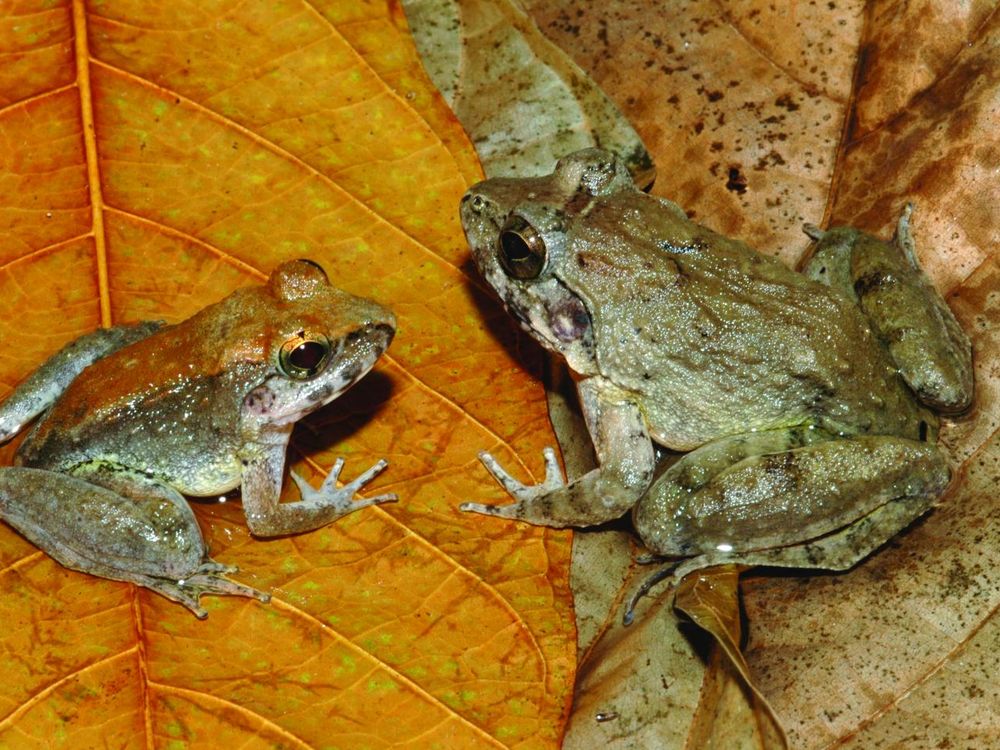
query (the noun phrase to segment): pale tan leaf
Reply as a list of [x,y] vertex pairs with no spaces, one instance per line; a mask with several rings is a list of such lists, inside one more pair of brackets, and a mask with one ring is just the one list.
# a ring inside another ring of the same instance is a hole
[[564,53],[541,34],[516,0],[403,0],[408,18],[427,70],[473,140],[487,176],[546,174],[561,155],[596,144],[620,154],[641,185],[652,181],[652,164],[640,139],[609,98]]

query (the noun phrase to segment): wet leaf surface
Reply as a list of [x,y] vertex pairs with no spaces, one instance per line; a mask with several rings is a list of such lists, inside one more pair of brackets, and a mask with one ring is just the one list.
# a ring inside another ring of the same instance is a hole
[[177,322],[238,287],[260,282],[279,261],[306,256],[322,264],[335,284],[393,307],[400,321],[398,338],[378,368],[355,389],[296,428],[291,458],[315,486],[338,455],[347,456],[346,478],[385,456],[391,465],[368,490],[398,492],[403,502],[358,513],[317,532],[265,542],[249,538],[238,502],[196,502],[196,511],[214,558],[241,566],[240,579],[273,593],[271,604],[207,597],[208,621],[141,589],[64,570],[4,525],[0,530],[0,607],[6,626],[0,639],[8,667],[0,696],[0,744],[6,747],[99,746],[113,735],[125,746],[420,747],[554,747],[573,680],[574,636],[567,583],[568,534],[494,524],[456,512],[461,501],[498,502],[503,499],[475,458],[485,448],[512,466],[550,442],[541,385],[525,368],[503,314],[470,273],[455,207],[467,184],[480,177],[472,150],[420,69],[398,8],[349,2],[151,4],[26,1],[5,7],[0,28],[0,222],[3,226],[0,396],[66,341],[101,325],[155,317]]

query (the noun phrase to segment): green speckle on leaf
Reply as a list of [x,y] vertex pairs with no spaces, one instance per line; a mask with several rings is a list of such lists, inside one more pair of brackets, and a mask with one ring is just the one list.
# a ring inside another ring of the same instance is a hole
[[398,686],[394,681],[383,678],[370,678],[366,684],[366,688],[369,693],[382,693],[398,691]]

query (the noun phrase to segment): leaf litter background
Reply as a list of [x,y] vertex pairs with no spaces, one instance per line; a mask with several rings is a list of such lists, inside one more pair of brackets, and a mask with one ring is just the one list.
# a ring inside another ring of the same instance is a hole
[[[997,269],[1000,96],[1000,20],[995,3],[900,2],[774,3],[690,2],[666,7],[643,0],[626,0],[598,6],[573,0],[521,1],[543,30],[598,82],[627,115],[651,151],[659,171],[653,192],[670,197],[703,222],[796,264],[805,246],[801,223],[850,223],[888,237],[905,200],[917,201],[916,232],[922,263],[958,313],[976,348],[978,402],[971,413],[946,425],[942,440],[958,473],[955,488],[937,511],[850,574],[833,576],[755,575],[744,583],[751,672],[785,723],[795,747],[986,747],[1000,743],[1000,695],[995,687],[997,579]],[[705,724],[726,724],[725,702],[714,703],[713,667],[693,680],[677,666],[693,656],[662,623],[645,635],[617,633],[610,618],[596,627],[589,608],[580,628],[605,637],[584,658],[569,736],[571,747],[756,747],[761,741],[746,720],[710,737]],[[458,2],[464,45],[477,45],[491,15],[479,0]],[[522,93],[518,54],[505,93],[516,107]],[[485,87],[504,95],[502,74],[492,68]],[[596,712],[625,707],[614,721],[594,722]],[[521,47],[519,57],[546,59],[547,52]],[[607,572],[611,591],[626,578],[616,569]],[[512,139],[511,149],[537,153],[541,148]],[[434,32],[446,36],[451,26],[442,22]],[[419,4],[450,5],[442,0],[419,0]]]
[[568,533],[486,524],[456,511],[463,499],[503,500],[474,457],[487,448],[514,466],[550,441],[538,378],[524,370],[511,330],[470,271],[455,209],[465,187],[481,175],[464,135],[426,83],[399,12],[380,3],[334,2],[89,3],[40,0],[5,4],[0,19],[0,222],[4,226],[0,378],[3,395],[59,345],[98,326],[142,318],[182,319],[237,287],[258,282],[282,259],[307,256],[323,264],[334,283],[394,308],[400,332],[387,358],[364,383],[296,431],[294,450],[314,484],[337,455],[345,455],[350,478],[384,455],[391,465],[369,491],[396,490],[402,503],[358,513],[316,533],[264,542],[248,538],[238,503],[198,503],[196,508],[214,558],[241,566],[239,577],[275,595],[270,605],[231,599],[205,599],[211,617],[200,623],[178,606],[133,587],[65,571],[6,527],[0,528],[0,612],[6,676],[0,689],[0,747],[245,747],[319,748],[550,747],[556,743],[571,691],[575,639],[567,585]]
[[[960,479],[941,507],[869,561],[845,576],[750,576],[743,585],[749,637],[746,653],[753,675],[785,723],[794,747],[987,747],[1000,743],[1000,697],[996,685],[1000,591],[997,513],[1000,454],[997,399],[998,272],[1000,139],[996,124],[1000,113],[1000,17],[994,3],[757,3],[692,2],[676,13],[651,13],[649,2],[620,2],[601,11],[570,2],[528,2],[538,24],[615,98],[653,153],[659,171],[654,191],[677,201],[702,221],[795,263],[802,252],[801,222],[850,223],[887,236],[904,201],[915,200],[917,241],[923,263],[971,335],[976,352],[977,404],[972,413],[946,426],[943,439]],[[611,722],[595,727],[595,737],[616,738]]]

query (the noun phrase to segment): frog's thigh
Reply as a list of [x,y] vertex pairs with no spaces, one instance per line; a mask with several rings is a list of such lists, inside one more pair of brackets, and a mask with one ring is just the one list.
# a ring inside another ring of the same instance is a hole
[[[745,565],[828,570],[845,570],[851,568],[927,511],[936,500],[936,495],[926,494],[900,497],[883,505],[846,527],[813,541],[793,546],[747,552],[738,555],[738,562]],[[709,567],[733,562],[733,553],[717,551],[696,556],[684,561],[673,570],[672,577],[678,581],[691,572]]]
[[[948,307],[919,266],[909,223],[911,208],[908,204],[901,213],[895,237],[889,243],[864,233],[851,234],[850,241],[820,240],[816,252],[803,269],[807,276],[839,289],[857,302],[875,332],[887,347],[902,377],[923,403],[939,411],[954,413],[964,411],[972,401],[973,379],[970,342]],[[829,236],[838,236],[835,229]]]
[[[785,451],[749,456],[700,479],[704,482],[695,486],[684,479],[692,475],[691,469],[682,465],[686,459],[697,462],[700,449],[682,459],[653,486],[636,511],[636,526],[647,545],[660,554],[680,556],[706,555],[697,567],[729,561],[757,564],[758,550],[767,550],[768,564],[783,564],[777,560],[785,555],[790,566],[829,568],[850,566],[926,510],[949,483],[949,470],[941,453],[931,444],[888,436],[865,436],[856,438],[824,440]],[[835,546],[822,559],[809,552],[784,550],[834,534],[863,519],[867,519],[852,537],[853,550]]]
[[121,493],[75,476],[26,467],[0,469],[0,516],[35,544],[67,567],[118,580],[133,580],[137,577],[154,576],[179,579],[196,572],[204,557],[204,544],[192,511],[182,497],[170,488],[150,482],[144,498],[136,493]]
[[268,596],[220,575],[230,569],[207,559],[202,535],[189,505],[176,491],[143,475],[99,465],[89,465],[78,470],[92,481],[46,470],[20,467],[0,469],[0,516],[40,548],[68,568],[103,577],[141,585],[189,608],[200,618],[207,615],[197,602],[204,593],[248,596],[266,600]]
[[972,400],[973,382],[970,343],[949,308],[917,264],[906,209],[900,219],[897,234],[892,243],[859,242],[852,257],[851,272],[861,308],[887,346],[903,378],[925,404],[943,412],[960,412],[968,407]]

